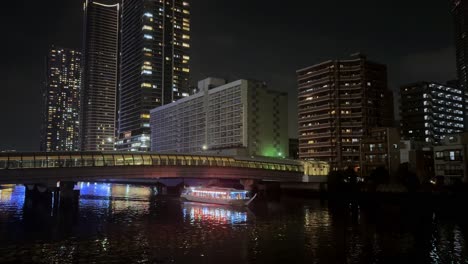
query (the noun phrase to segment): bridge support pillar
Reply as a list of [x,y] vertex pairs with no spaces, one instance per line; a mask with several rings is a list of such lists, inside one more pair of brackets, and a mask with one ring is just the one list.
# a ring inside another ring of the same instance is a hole
[[60,182],[59,192],[58,199],[59,197],[59,202],[61,207],[69,207],[74,206],[78,204],[79,200],[80,191],[78,190],[74,190],[75,182]]
[[40,184],[29,184],[24,186],[26,187],[25,193],[25,197],[26,199],[30,199],[33,201],[49,201],[50,203],[52,196],[52,192],[47,187],[47,186]]
[[269,197],[273,197],[278,196],[278,198],[281,193],[281,183],[279,182],[262,182],[262,184],[260,186],[261,193]]
[[240,182],[240,184],[244,186],[244,190],[251,191],[256,191],[258,188],[258,182],[257,180],[249,179],[241,179]]

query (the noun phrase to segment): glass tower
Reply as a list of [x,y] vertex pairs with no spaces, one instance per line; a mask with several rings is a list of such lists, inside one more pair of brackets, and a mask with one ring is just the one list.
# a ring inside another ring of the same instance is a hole
[[103,1],[86,0],[84,7],[84,30],[83,73],[82,85],[83,89],[82,104],[82,115],[81,146],[83,151],[114,151],[115,134],[117,90],[118,84],[119,40],[120,5],[115,1]]
[[170,103],[188,95],[189,64],[190,34],[190,13],[188,0],[174,0],[168,1],[156,0],[123,0],[122,5],[121,77],[119,111],[119,139],[116,146],[118,150],[129,151],[150,151],[150,110],[156,107]]
[[47,70],[46,75],[46,83],[44,93],[44,115],[41,145],[41,150],[49,152],[52,151],[75,151],[79,150],[79,117],[80,105],[81,53],[72,49],[68,49],[52,47],[49,51],[46,61]]

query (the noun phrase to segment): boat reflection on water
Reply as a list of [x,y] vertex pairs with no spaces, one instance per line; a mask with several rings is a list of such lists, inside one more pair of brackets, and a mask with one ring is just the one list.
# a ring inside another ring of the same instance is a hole
[[190,223],[203,222],[218,224],[239,224],[246,223],[250,219],[254,217],[253,213],[247,208],[235,208],[227,206],[208,204],[189,202],[183,202],[182,205],[183,216],[186,221],[190,221]]

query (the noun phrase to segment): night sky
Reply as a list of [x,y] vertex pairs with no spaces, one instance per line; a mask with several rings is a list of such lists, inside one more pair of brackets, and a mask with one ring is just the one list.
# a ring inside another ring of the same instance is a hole
[[[345,57],[359,50],[373,60],[388,65],[390,87],[395,90],[402,84],[421,80],[442,82],[456,78],[453,28],[447,0],[426,0],[290,1],[244,0],[229,1],[220,0],[193,0],[191,5],[192,23],[191,69],[193,82],[209,76],[223,77],[229,80],[248,78],[267,81],[271,88],[289,92],[290,137],[297,135],[296,94],[295,70],[329,59]],[[45,56],[50,45],[81,49],[82,0],[17,0],[2,2],[0,21],[1,42],[0,85],[0,150],[11,149],[22,151],[39,149],[41,116],[41,95],[45,74]]]

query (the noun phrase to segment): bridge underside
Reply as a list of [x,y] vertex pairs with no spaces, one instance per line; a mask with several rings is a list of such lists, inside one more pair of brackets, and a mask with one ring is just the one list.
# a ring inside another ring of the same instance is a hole
[[138,179],[141,180],[152,180],[174,178],[191,178],[214,179],[247,179],[282,182],[303,182],[303,172],[279,171],[250,168],[209,167],[207,166],[188,167],[166,166],[119,166],[117,167],[92,167],[70,168],[53,168],[31,169],[16,169],[0,170],[0,184],[23,184],[45,182],[70,181],[83,181],[126,180]]

